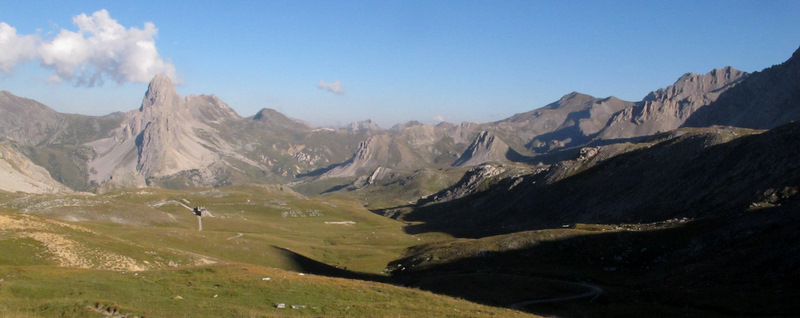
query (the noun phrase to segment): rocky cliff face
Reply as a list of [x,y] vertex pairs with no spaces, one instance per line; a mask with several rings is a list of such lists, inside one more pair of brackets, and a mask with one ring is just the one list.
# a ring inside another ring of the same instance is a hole
[[358,149],[352,157],[352,158],[340,165],[334,167],[323,175],[323,177],[350,177],[365,173],[382,165],[386,165],[397,166],[397,163],[412,161],[413,154],[404,146],[399,144],[389,135],[384,134],[382,135],[372,136],[359,144]]
[[800,48],[785,62],[753,74],[734,87],[722,93],[715,102],[697,111],[685,122],[684,126],[691,127],[704,127],[714,125],[721,125],[765,129],[770,129],[794,120],[800,120]]
[[96,155],[89,163],[90,179],[100,184],[106,183],[128,187],[139,187],[146,186],[145,178],[168,176],[182,171],[195,169],[200,170],[208,169],[233,149],[220,137],[215,125],[240,118],[233,110],[214,96],[190,96],[184,99],[177,94],[170,79],[163,75],[157,75],[150,84],[139,109],[127,113],[120,127],[111,132],[111,136],[86,144],[94,149]]
[[722,69],[716,69],[706,74],[700,75],[693,73],[688,73],[679,78],[673,85],[650,93],[640,102],[628,107],[613,115],[598,137],[602,139],[616,139],[646,136],[677,129],[694,113],[699,109],[713,102],[724,92],[733,87],[746,78],[748,74],[730,67],[726,67]]
[[483,186],[488,187],[489,179],[497,176],[507,171],[503,166],[488,164],[480,164],[467,171],[460,180],[450,187],[423,199],[419,200],[416,204],[427,204],[433,202],[447,202],[462,198],[468,195],[478,192],[479,187]]
[[504,142],[488,131],[482,131],[467,149],[451,166],[475,166],[484,163],[494,161],[498,162],[511,161],[520,161],[524,159],[522,155],[512,149]]

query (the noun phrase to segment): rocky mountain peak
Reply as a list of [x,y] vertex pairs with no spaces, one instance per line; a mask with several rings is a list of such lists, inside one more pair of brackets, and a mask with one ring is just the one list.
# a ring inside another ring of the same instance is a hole
[[691,118],[687,119],[684,125],[691,127],[699,127],[715,125],[721,125],[765,129],[773,128],[793,120],[800,119],[800,48],[788,60],[782,63],[752,74],[730,89],[720,94],[719,98],[712,103],[692,114]]
[[563,96],[556,102],[543,107],[545,109],[558,109],[578,105],[582,105],[595,98],[589,95],[588,95],[573,91],[570,93]]
[[683,99],[692,95],[699,96],[711,93],[735,84],[746,77],[747,73],[728,66],[721,69],[715,69],[706,74],[701,75],[694,73],[687,73],[682,76],[671,86],[654,91],[650,93],[644,98],[643,102],[662,101],[669,99]]
[[253,120],[262,121],[267,120],[272,117],[278,114],[279,114],[276,110],[268,108],[262,108],[257,114],[253,116]]
[[367,119],[367,120],[355,122],[350,123],[346,128],[347,130],[352,131],[378,131],[382,129],[379,125],[370,119]]
[[260,127],[259,130],[267,129],[274,132],[277,129],[282,129],[296,132],[308,130],[312,128],[307,124],[297,120],[290,118],[283,114],[273,109],[268,108],[264,108],[251,117],[251,123],[255,125],[254,127]]
[[181,98],[176,91],[173,82],[168,76],[161,74],[157,74],[151,81],[148,86],[147,92],[146,92],[141,106],[140,111],[154,105],[169,105],[174,106],[180,103]]
[[503,161],[507,160],[516,161],[521,159],[522,155],[513,150],[504,142],[488,131],[482,131],[464,152],[459,159],[454,162],[451,166],[472,166],[492,161]]
[[129,187],[141,187],[146,185],[145,178],[168,176],[182,171],[207,169],[221,158],[230,145],[222,139],[217,128],[222,123],[240,118],[230,107],[214,95],[192,95],[184,99],[176,92],[173,82],[169,77],[160,74],[155,76],[149,85],[140,108],[126,114],[120,126],[111,132],[111,136],[88,143],[97,155],[88,164],[90,171],[89,179],[103,185]]
[[682,76],[672,85],[649,93],[642,101],[620,111],[611,118],[608,124],[599,134],[600,139],[612,139],[645,136],[678,128],[693,114],[703,107],[712,103],[723,93],[748,77],[747,73],[728,66],[720,69],[715,69],[705,74],[687,73]]

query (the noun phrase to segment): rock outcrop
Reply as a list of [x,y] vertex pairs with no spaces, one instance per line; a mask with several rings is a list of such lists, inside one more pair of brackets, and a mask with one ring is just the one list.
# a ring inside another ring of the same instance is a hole
[[463,154],[451,166],[473,166],[492,161],[502,162],[505,161],[519,161],[523,159],[523,156],[511,148],[504,142],[488,131],[482,131],[475,139]]
[[652,135],[661,132],[671,131],[678,128],[694,113],[703,107],[712,103],[725,91],[732,88],[747,77],[748,73],[730,67],[720,68],[703,75],[688,73],[679,78],[674,85],[651,92],[640,102],[626,108],[614,115],[598,135],[599,139],[620,139]]
[[502,166],[490,164],[480,164],[468,170],[459,181],[450,187],[418,201],[418,205],[428,204],[433,202],[438,203],[447,202],[462,198],[476,193],[482,185],[488,187],[487,180],[503,173],[507,170]]
[[108,183],[125,187],[146,187],[146,178],[168,176],[182,171],[195,169],[200,170],[209,169],[212,165],[221,161],[222,156],[232,151],[230,145],[219,137],[215,125],[241,118],[223,102],[214,96],[190,96],[182,99],[176,92],[173,84],[169,78],[163,75],[158,75],[151,81],[140,108],[127,113],[120,126],[112,132],[110,137],[94,141],[86,144],[94,149],[96,155],[89,163],[90,180],[99,184]]
[[392,140],[391,136],[385,134],[370,137],[366,140],[360,143],[357,150],[351,159],[333,168],[325,173],[322,177],[351,177],[371,169],[374,169],[383,164],[388,164],[393,161],[396,163],[404,160],[403,155],[408,152],[397,148],[402,147]]
[[773,66],[762,71],[754,73],[737,85],[721,94],[715,102],[699,110],[686,120],[684,126],[691,127],[705,127],[713,125],[720,125],[762,129],[770,129],[794,120],[800,120],[800,47],[788,60],[781,64]]

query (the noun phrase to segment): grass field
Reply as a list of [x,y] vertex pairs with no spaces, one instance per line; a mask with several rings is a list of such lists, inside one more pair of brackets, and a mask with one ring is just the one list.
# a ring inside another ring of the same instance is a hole
[[[386,265],[401,256],[410,246],[449,239],[443,234],[410,235],[403,232],[402,223],[373,214],[357,200],[328,197],[306,197],[284,187],[255,185],[191,191],[148,189],[117,191],[100,195],[78,194],[41,195],[0,194],[0,300],[0,316],[21,317],[109,317],[193,317],[197,316],[234,317],[306,316],[361,317],[444,316],[464,317],[492,315],[503,316],[525,316],[522,312],[484,306],[453,298],[387,284]],[[188,208],[204,205],[213,216],[202,217],[203,230],[198,232],[198,219]]]
[[[225,264],[131,272],[65,268],[49,266],[0,266],[0,297],[5,300],[0,305],[0,314],[7,317],[97,317],[114,314],[126,317],[266,317],[289,316],[374,317],[435,317],[528,316],[520,312],[489,307],[413,289],[398,287],[386,284],[347,279],[325,277],[245,264]],[[287,308],[277,308],[282,304]]]

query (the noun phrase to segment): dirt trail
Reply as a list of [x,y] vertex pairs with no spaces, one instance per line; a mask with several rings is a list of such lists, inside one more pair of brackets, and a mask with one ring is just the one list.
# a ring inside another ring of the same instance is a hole
[[593,297],[593,299],[601,294],[603,290],[597,286],[584,283],[571,282],[567,281],[557,280],[552,280],[562,283],[572,285],[580,286],[584,287],[588,289],[586,292],[579,294],[569,296],[529,300],[515,303],[510,305],[510,308],[519,310],[527,306],[535,304],[557,302],[573,300],[585,298]]
[[227,238],[227,240],[230,240],[238,238],[244,235],[243,233],[239,233],[235,236]]

